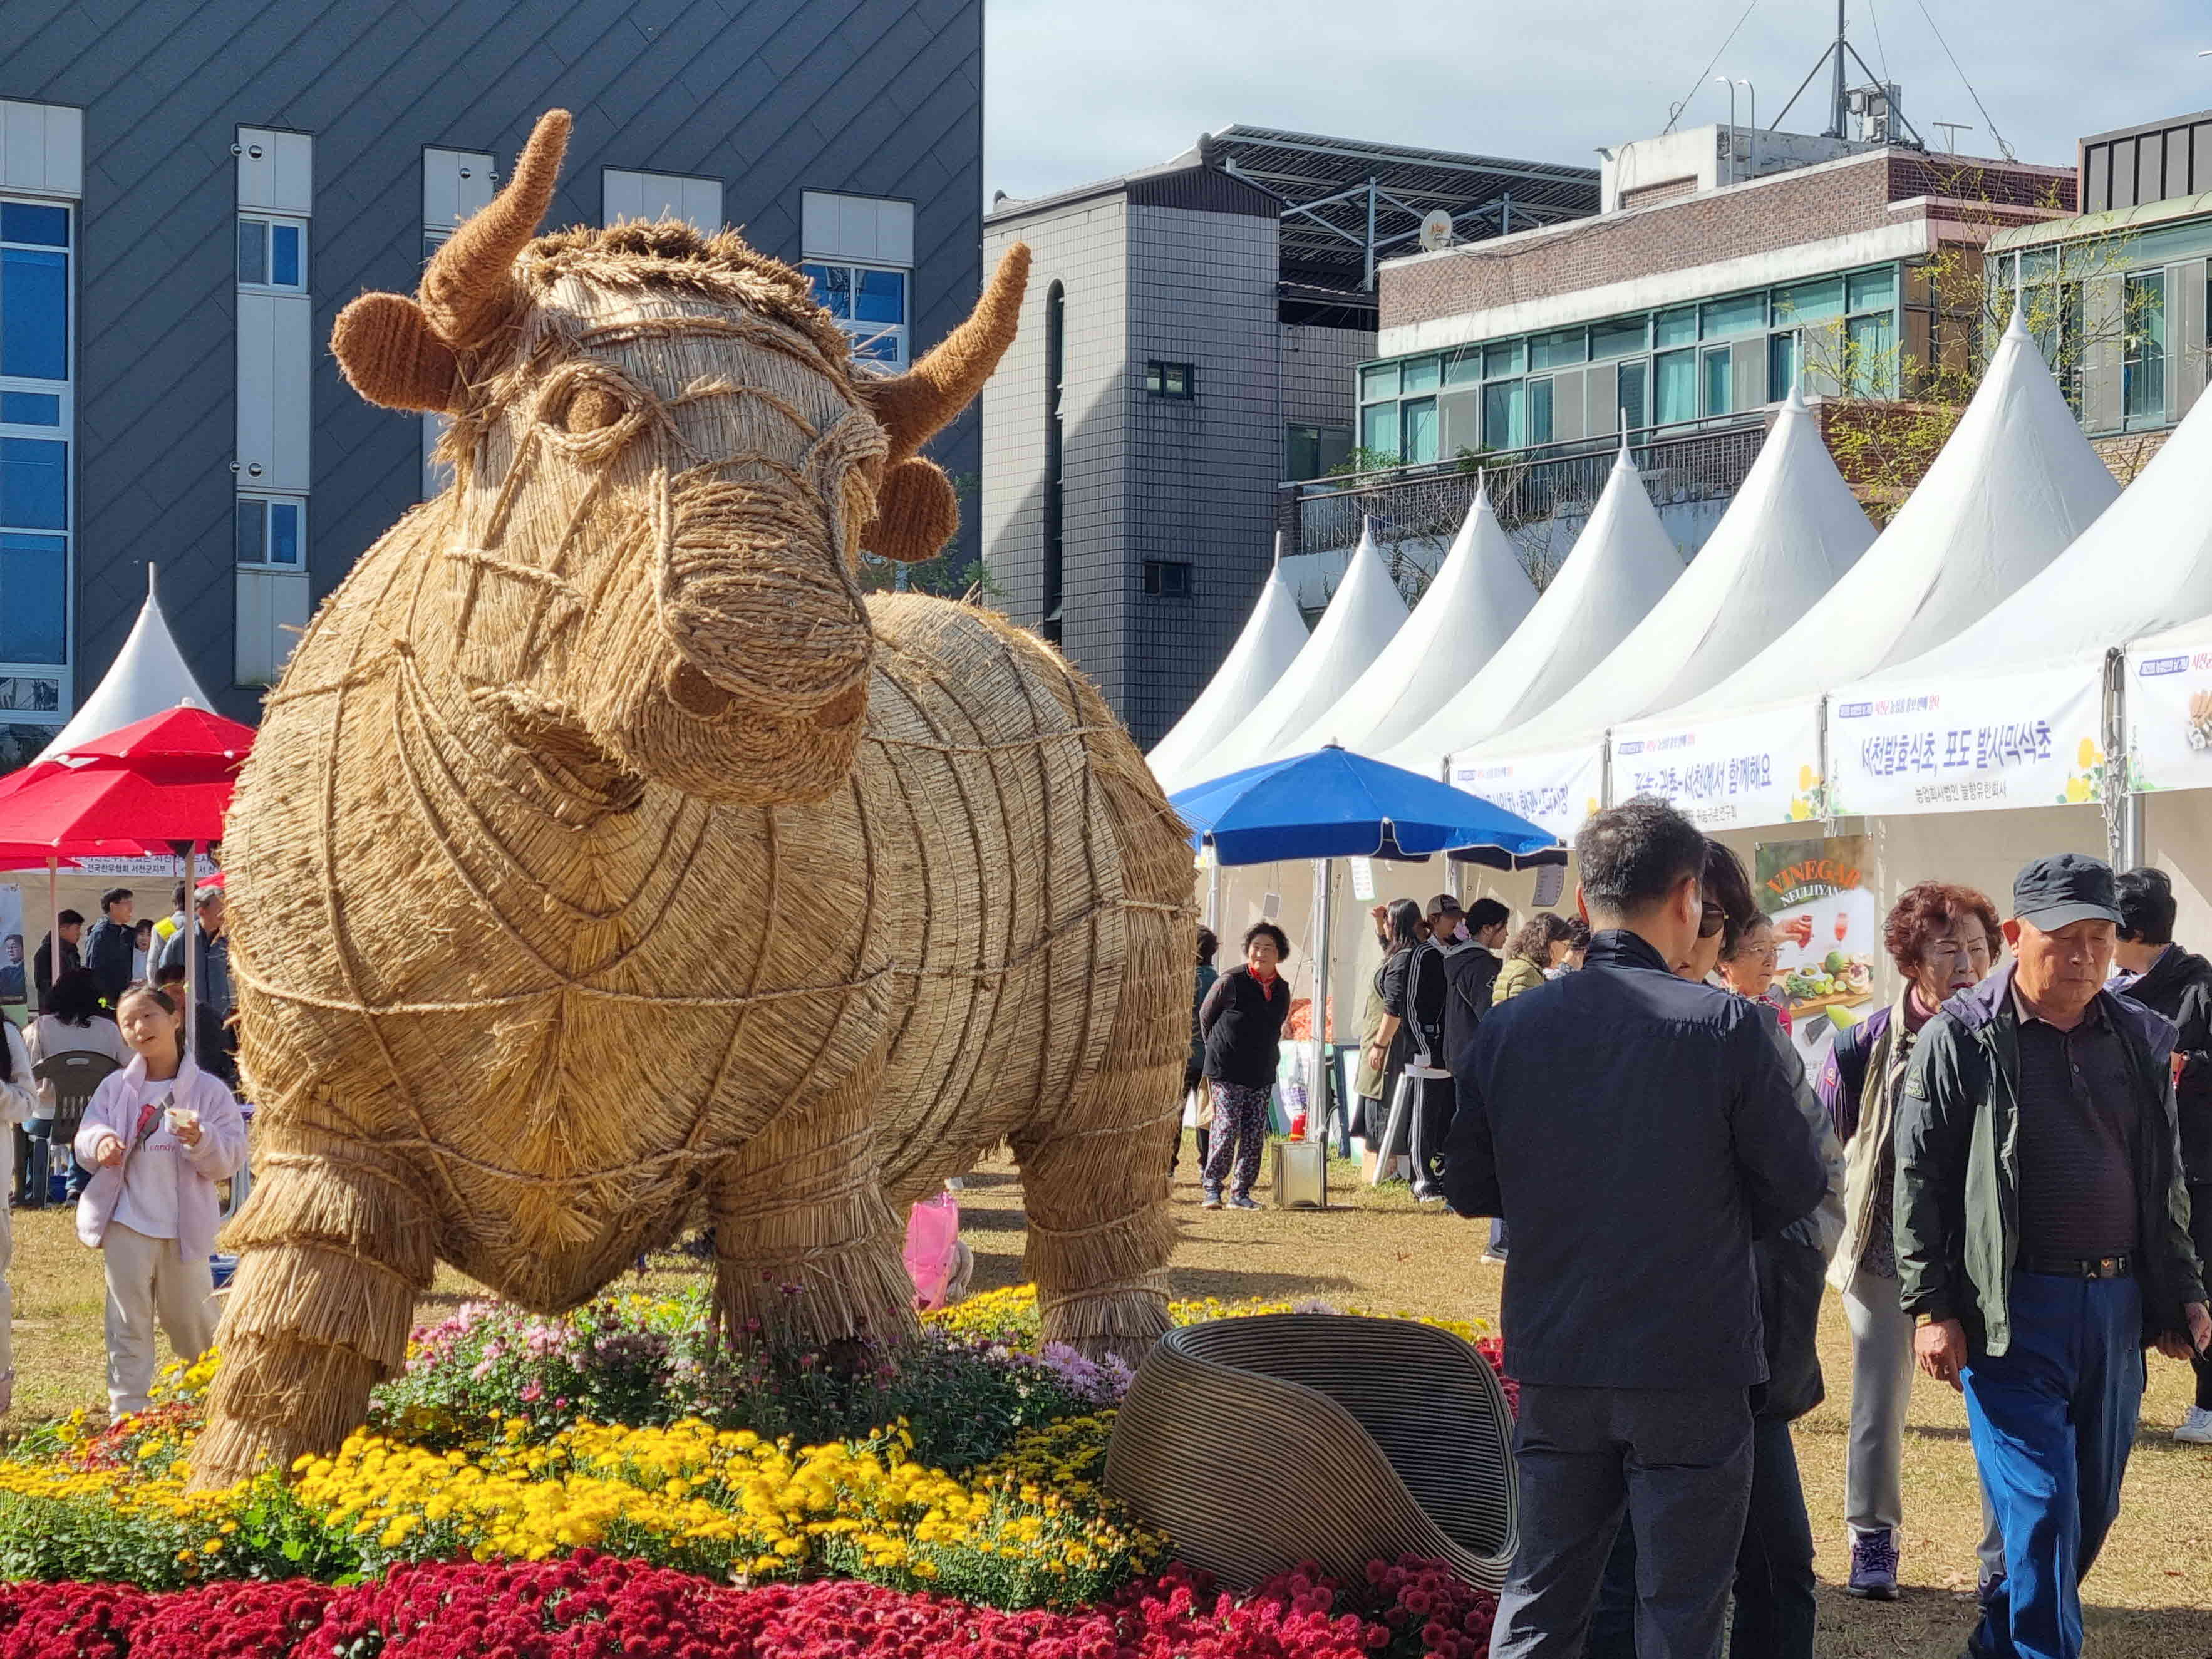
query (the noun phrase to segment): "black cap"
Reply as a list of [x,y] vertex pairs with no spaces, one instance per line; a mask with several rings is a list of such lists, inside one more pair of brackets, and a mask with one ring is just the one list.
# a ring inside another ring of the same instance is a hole
[[2013,915],[2047,933],[2083,920],[2101,920],[2120,924],[2113,871],[2105,861],[2074,852],[2039,858],[2023,867],[2015,878],[2013,890]]
[[1464,912],[1461,901],[1450,893],[1437,895],[1429,901],[1425,915],[1462,915]]

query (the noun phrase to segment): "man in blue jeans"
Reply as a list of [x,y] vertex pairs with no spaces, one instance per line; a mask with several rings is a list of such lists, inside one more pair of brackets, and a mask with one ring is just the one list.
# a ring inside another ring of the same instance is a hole
[[1968,1652],[2002,1659],[2073,1659],[2083,1650],[2079,1588],[2114,1517],[2145,1383],[2144,1345],[2179,1358],[2212,1346],[2203,1276],[2189,1237],[2171,1067],[2176,1028],[2162,1016],[2106,989],[2119,921],[2112,872],[2095,859],[2069,854],[2036,860],[2018,874],[2006,934],[2014,962],[1949,1001],[1923,1030],[1908,1070],[1897,1131],[1896,1245],[1903,1309],[1917,1318],[1916,1352],[1923,1371],[1964,1390],[1978,1471],[2005,1541],[2007,1574],[1988,1595]]

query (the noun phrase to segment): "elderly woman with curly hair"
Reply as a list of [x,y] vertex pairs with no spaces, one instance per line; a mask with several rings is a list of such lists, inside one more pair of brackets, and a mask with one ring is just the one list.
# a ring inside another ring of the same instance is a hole
[[[1846,1150],[1845,1230],[1830,1267],[1829,1284],[1842,1292],[1852,1338],[1853,1372],[1845,1502],[1851,1550],[1847,1592],[1862,1599],[1896,1600],[1902,1492],[1903,1434],[1914,1368],[1914,1320],[1901,1309],[1893,1237],[1897,1108],[1915,1040],[1947,999],[1987,977],[2002,945],[2000,920],[1991,900],[1974,888],[1925,881],[1905,891],[1885,921],[1884,945],[1905,984],[1893,1004],[1839,1035],[1817,1085]],[[1985,1534],[1979,1548],[1984,1591],[2004,1572],[2002,1540],[1985,1504]]]

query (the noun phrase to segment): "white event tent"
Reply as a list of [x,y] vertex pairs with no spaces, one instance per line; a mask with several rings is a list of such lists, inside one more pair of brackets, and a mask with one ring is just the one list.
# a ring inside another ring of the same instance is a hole
[[1291,665],[1250,714],[1208,751],[1191,756],[1182,787],[1301,751],[1292,745],[1391,645],[1407,621],[1407,608],[1373,543],[1370,525],[1364,525],[1360,539],[1326,611]]
[[1705,690],[1741,665],[1814,605],[1864,553],[1876,534],[1831,457],[1813,415],[1793,388],[1727,512],[1679,580],[1598,665],[1552,706],[1458,758],[1486,771],[1510,764],[1510,793],[1529,798],[1539,810],[1528,814],[1565,840],[1579,827],[1589,802],[1601,796],[1606,732],[1615,724],[1665,709]]
[[1557,574],[1509,640],[1420,728],[1379,753],[1379,758],[1413,770],[1435,774],[1449,760],[1452,782],[1534,818],[1507,775],[1492,776],[1461,765],[1460,757],[1495,734],[1527,720],[1572,688],[1636,626],[1683,574],[1683,556],[1665,530],[1624,445],[1588,522]]
[[214,707],[186,664],[166,621],[158,599],[155,566],[148,563],[148,593],[133,628],[102,681],[37,758],[43,760],[151,715],[183,705],[209,710]]
[[1611,739],[1610,796],[1617,800],[1644,793],[1662,794],[1709,829],[1777,823],[1818,817],[1823,780],[1820,712],[1826,691],[1911,659],[1951,638],[2040,571],[2113,502],[2118,486],[2087,441],[2017,313],[1957,428],[1916,489],[1870,548],[1818,603],[1743,666],[1709,690],[1660,714],[1615,726]]
[[[2131,674],[2124,690],[2132,702],[2140,686],[2154,704],[2192,677],[2169,665],[2172,650],[2143,636],[2187,626],[2212,612],[2212,406],[2201,401],[2135,483],[2048,567],[1984,616],[1931,651],[1872,678],[1833,689],[1827,708],[1832,810],[1840,812],[1914,813],[2087,802],[2101,796],[2108,726],[2105,695],[2107,653],[2142,640],[2138,658],[2162,665],[2145,683]],[[2185,725],[2148,733],[2154,752],[2160,736],[2186,739]]]
[[1285,745],[1286,752],[1297,753],[1334,743],[1358,753],[1376,753],[1415,732],[1488,662],[1537,603],[1538,595],[1490,501],[1486,483],[1480,484],[1446,558],[1407,623],[1391,644],[1319,719]]
[[1310,635],[1291,586],[1279,567],[1280,535],[1276,562],[1240,635],[1218,671],[1178,722],[1147,755],[1148,764],[1164,790],[1170,794],[1209,775],[1193,769],[1259,707],[1305,647]]

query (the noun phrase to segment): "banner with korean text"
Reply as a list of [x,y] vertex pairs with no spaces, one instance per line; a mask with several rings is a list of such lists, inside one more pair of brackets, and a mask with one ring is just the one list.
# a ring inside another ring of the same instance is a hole
[[2179,631],[2129,647],[2125,657],[2124,688],[2130,790],[2148,792],[2212,787],[2212,623],[2200,625],[2193,645]]
[[1707,831],[1807,821],[1820,816],[1820,703],[1809,700],[1743,714],[1687,721],[1670,726],[1651,720],[1616,727],[1613,732],[1609,799],[1615,804],[1639,794],[1658,794]]
[[1601,804],[1603,752],[1601,744],[1595,742],[1577,747],[1503,760],[1453,757],[1449,775],[1452,784],[1534,823],[1567,842]]
[[2095,801],[2101,797],[2103,769],[2103,664],[2094,659],[2014,673],[1961,676],[1945,681],[1886,686],[1877,680],[1837,693],[1828,702],[1829,810],[1832,816],[1906,814],[2001,809]]

